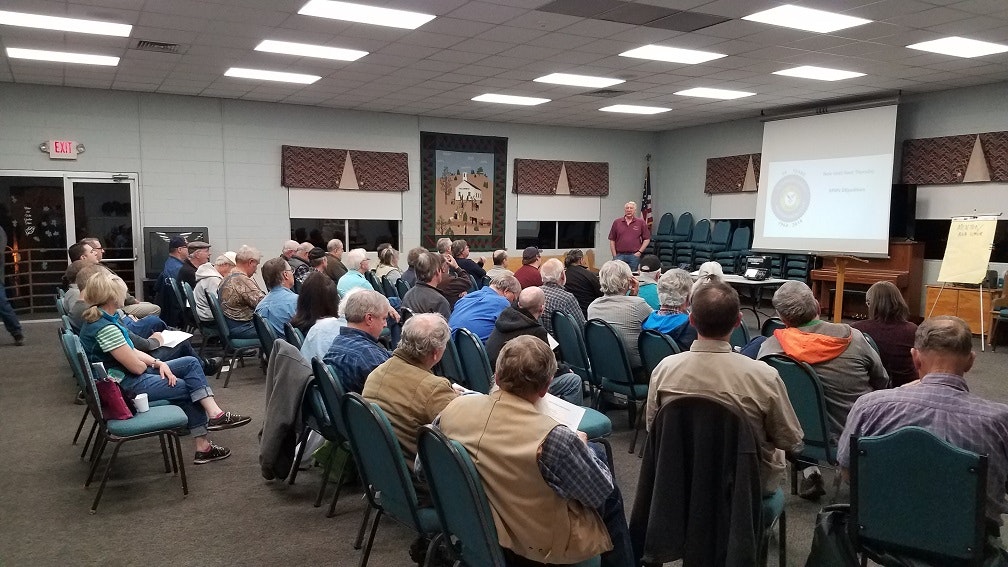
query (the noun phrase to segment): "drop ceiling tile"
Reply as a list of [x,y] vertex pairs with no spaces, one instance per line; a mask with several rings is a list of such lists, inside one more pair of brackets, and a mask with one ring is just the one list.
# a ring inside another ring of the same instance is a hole
[[450,34],[445,34],[431,33],[423,31],[415,31],[402,38],[401,42],[405,45],[416,45],[440,49],[448,48],[462,41],[464,38],[454,36]]
[[564,28],[562,31],[566,33],[585,36],[593,38],[606,38],[618,34],[624,34],[636,28],[629,24],[599,20],[583,19]]
[[524,14],[517,17],[507,22],[508,26],[531,29],[546,32],[556,31],[571,25],[582,20],[582,18],[573,16],[536,11],[529,11]]

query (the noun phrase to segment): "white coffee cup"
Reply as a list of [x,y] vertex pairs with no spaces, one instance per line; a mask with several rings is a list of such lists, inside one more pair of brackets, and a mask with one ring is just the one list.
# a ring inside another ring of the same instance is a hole
[[138,413],[142,413],[149,410],[148,395],[147,393],[142,393],[137,395],[134,399],[134,405]]

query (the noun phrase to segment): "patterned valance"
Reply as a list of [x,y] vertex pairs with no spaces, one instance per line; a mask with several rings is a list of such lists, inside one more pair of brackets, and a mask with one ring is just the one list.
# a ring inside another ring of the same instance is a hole
[[372,191],[409,191],[408,157],[406,153],[383,152],[294,146],[283,145],[282,149],[281,172],[281,186],[314,189],[356,189]]
[[903,144],[903,152],[901,166],[901,179],[903,183],[923,185],[932,184],[951,184],[981,181],[1008,182],[1008,133],[1004,131],[906,140]]
[[514,179],[513,192],[520,194],[547,195],[566,194],[577,196],[607,196],[609,192],[609,164],[605,162],[587,162],[527,159],[517,158],[514,162]]
[[707,159],[706,167],[705,194],[720,194],[757,191],[761,156],[760,153],[711,158]]

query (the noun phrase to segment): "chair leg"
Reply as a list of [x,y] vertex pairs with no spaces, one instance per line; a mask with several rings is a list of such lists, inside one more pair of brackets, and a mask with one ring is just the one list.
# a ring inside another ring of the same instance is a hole
[[372,522],[369,536],[361,557],[358,567],[366,567],[368,562],[373,543],[382,515],[382,510],[378,509],[373,522]]
[[109,476],[112,469],[119,450],[124,442],[118,441],[115,445],[113,452],[107,464],[100,484],[91,508],[90,513],[95,514]]
[[[332,463],[335,449],[330,452],[324,469],[322,482],[315,502],[312,506],[316,507],[320,507],[321,503],[329,478],[332,468]],[[338,493],[338,486],[337,491]]]
[[344,464],[337,482],[335,492],[327,514],[328,519],[329,518],[333,517],[336,505],[339,499],[340,494],[350,463],[348,462]]
[[82,461],[87,453],[93,439],[96,431],[98,427],[98,422],[94,421],[91,428],[87,439],[83,447],[80,456],[80,458]]
[[628,423],[635,429],[634,434],[628,453],[633,454],[635,451],[636,443],[639,431],[636,427],[636,402],[628,397],[627,401],[628,415]]
[[99,465],[101,455],[102,455],[107,444],[107,437],[102,435],[101,439],[96,439],[93,448],[98,450],[97,451],[93,450],[92,453],[91,465],[89,474],[85,482],[85,487],[89,486]]
[[176,448],[174,444],[173,437],[174,433],[168,433],[168,452],[171,459],[171,471],[174,477],[178,475],[178,462],[181,458],[181,452],[176,453]]
[[796,463],[792,462],[788,462],[788,467],[790,472],[791,486],[791,494],[793,495],[797,494],[798,484],[798,472],[796,467]]
[[365,531],[369,521],[372,508],[369,501],[367,508],[366,506],[364,517],[358,532],[358,534],[353,547],[357,550],[361,549],[364,537]]
[[831,500],[831,504],[836,504],[837,500],[842,478],[841,470],[839,468],[835,468],[834,471],[833,491],[833,495]]
[[76,445],[83,430],[84,425],[89,414],[89,408],[85,407],[82,417],[72,442],[72,445]]
[[178,434],[173,432],[171,436],[174,442],[175,451],[178,456],[178,470],[182,485],[183,491],[183,496],[188,495],[187,479],[184,466],[184,458],[181,450],[180,441]]
[[165,434],[159,434],[158,437],[160,443],[164,466],[164,472],[167,473],[171,471],[169,462],[168,453],[165,441]]
[[786,547],[787,533],[786,510],[782,510],[779,519],[779,535],[778,548],[779,558],[778,556],[779,567],[786,567]]
[[299,447],[297,452],[290,472],[288,484],[293,485],[300,467],[300,463],[303,458],[304,453],[306,449],[306,442],[311,430],[309,428],[305,427],[299,438],[298,447]]

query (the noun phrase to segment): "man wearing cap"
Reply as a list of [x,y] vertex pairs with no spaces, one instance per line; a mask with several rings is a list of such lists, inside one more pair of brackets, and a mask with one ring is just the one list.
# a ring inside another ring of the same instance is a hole
[[206,263],[198,267],[195,275],[197,281],[194,287],[194,296],[197,312],[201,321],[213,321],[213,316],[209,304],[207,294],[212,293],[216,296],[221,282],[229,275],[236,265],[236,253],[231,250],[217,257],[212,263]]
[[635,217],[637,204],[632,201],[626,203],[624,207],[624,216],[616,219],[613,223],[608,237],[611,253],[614,259],[621,260],[627,263],[633,271],[637,271],[639,264],[639,259],[648,245],[651,237],[649,229],[644,219]]
[[656,310],[661,307],[657,291],[657,282],[661,275],[661,265],[657,256],[649,254],[641,257],[639,265],[639,272],[638,279],[639,285],[638,292],[638,296],[646,300],[650,307]]
[[541,263],[541,252],[536,246],[530,246],[523,250],[522,263],[522,267],[517,270],[514,275],[519,281],[523,288],[537,286],[542,286],[543,282],[539,270]]
[[218,290],[221,307],[231,338],[256,339],[258,336],[252,320],[255,308],[265,295],[252,278],[261,262],[262,253],[255,248],[243,245],[236,254],[236,267],[221,283]]
[[188,257],[188,244],[184,237],[178,235],[170,237],[168,244],[168,257],[165,261],[163,269],[155,283],[154,289],[155,295],[155,301],[162,309],[161,317],[169,326],[179,326],[182,321],[182,306],[178,305],[174,292],[168,280],[172,278],[177,279],[184,262]]
[[187,244],[187,258],[179,269],[177,280],[181,282],[185,282],[194,287],[196,283],[196,272],[198,267],[208,263],[210,259],[210,251],[211,245],[202,241],[194,241]]

